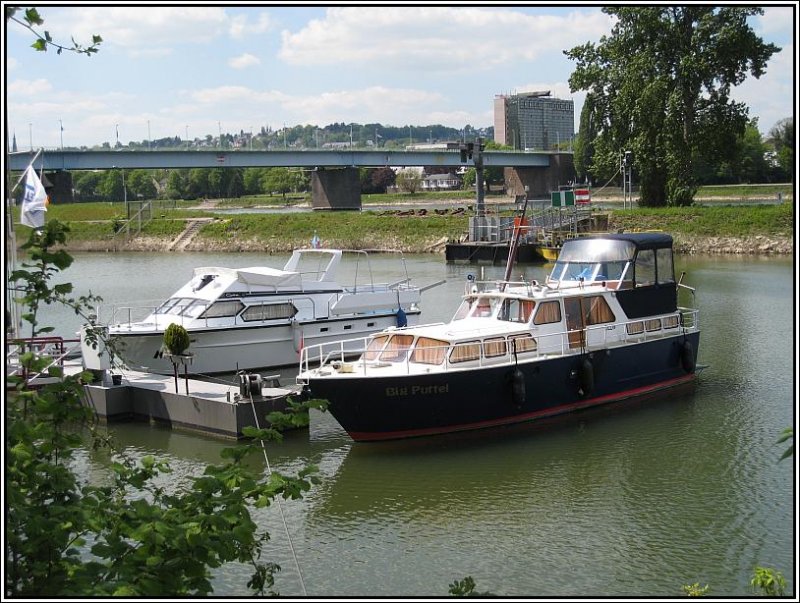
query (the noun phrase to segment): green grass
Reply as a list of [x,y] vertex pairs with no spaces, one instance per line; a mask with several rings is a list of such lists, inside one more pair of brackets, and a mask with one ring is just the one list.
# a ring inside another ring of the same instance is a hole
[[207,225],[198,233],[198,238],[213,241],[228,241],[255,242],[269,249],[283,249],[307,245],[316,231],[324,246],[353,249],[362,248],[372,249],[385,248],[422,250],[443,237],[456,238],[466,231],[468,223],[467,218],[462,216],[411,216],[381,215],[375,212],[340,212],[312,212],[300,214],[277,214],[239,215]]
[[[281,251],[308,245],[316,230],[324,246],[352,249],[401,249],[409,252],[426,250],[443,239],[455,239],[467,232],[468,216],[402,216],[373,211],[345,211],[224,215],[194,210],[172,208],[172,202],[159,203],[153,208],[154,218],[142,231],[145,236],[171,240],[183,231],[187,217],[217,217],[200,230],[194,241],[214,249],[261,249]],[[681,208],[642,208],[612,211],[611,228],[630,230],[657,230],[690,236],[719,236],[742,237],[759,235],[791,237],[794,232],[794,204],[790,202],[779,205],[718,205]],[[113,239],[113,220],[124,218],[124,205],[120,203],[80,203],[48,206],[47,219],[56,218],[70,226],[69,242],[101,241]],[[18,223],[19,210],[15,207],[14,212],[18,243],[26,242],[30,230]],[[395,195],[374,195],[382,199],[374,202],[390,204]],[[177,208],[196,206],[196,202],[178,202]],[[459,193],[435,193],[443,199]],[[429,199],[428,195],[414,195],[418,200]],[[402,194],[399,198],[408,199],[408,194]]]
[[[701,186],[695,196],[696,202],[701,202],[704,197],[717,197],[728,198],[732,201],[738,201],[750,199],[775,198],[778,192],[782,193],[784,199],[793,197],[793,186],[789,184],[758,184],[756,185],[723,185]],[[622,190],[618,187],[606,187],[602,191],[593,190],[592,195],[597,198],[622,197]]]
[[639,208],[631,210],[613,210],[613,228],[649,230],[661,230],[668,232],[699,236],[722,236],[743,237],[755,235],[790,236],[794,233],[793,205],[789,203],[777,205],[728,206],[673,208]]

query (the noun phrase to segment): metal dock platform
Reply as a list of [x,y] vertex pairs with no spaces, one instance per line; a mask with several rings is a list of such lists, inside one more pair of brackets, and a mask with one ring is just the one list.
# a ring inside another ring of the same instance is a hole
[[266,417],[270,412],[286,410],[289,396],[301,397],[299,389],[276,387],[259,387],[260,395],[242,395],[239,385],[209,382],[179,377],[176,385],[174,377],[126,370],[117,384],[105,383],[86,385],[86,402],[94,409],[98,416],[109,421],[122,420],[147,420],[168,425],[177,428],[230,438],[242,438],[242,428],[249,426],[267,427]]

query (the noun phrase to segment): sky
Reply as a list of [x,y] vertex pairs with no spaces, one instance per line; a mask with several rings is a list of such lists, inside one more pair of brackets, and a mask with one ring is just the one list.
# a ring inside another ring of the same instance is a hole
[[[324,6],[232,5],[218,4],[168,7],[123,5],[73,7],[38,6],[45,25],[54,40],[68,46],[71,38],[86,46],[94,33],[104,38],[98,53],[90,57],[73,53],[38,52],[29,47],[36,38],[16,22],[6,23],[4,34],[5,107],[10,138],[15,135],[19,151],[33,148],[138,142],[172,136],[188,138],[307,124],[323,127],[334,122],[399,126],[438,124],[458,128],[493,126],[493,102],[495,95],[549,89],[555,97],[575,100],[576,131],[585,93],[571,93],[567,81],[575,66],[562,51],[609,34],[613,23],[596,5],[417,5]],[[769,61],[766,74],[757,80],[750,76],[733,92],[734,99],[746,103],[764,135],[782,118],[794,116],[794,5],[762,5],[766,13],[749,21],[758,35],[783,49]]]

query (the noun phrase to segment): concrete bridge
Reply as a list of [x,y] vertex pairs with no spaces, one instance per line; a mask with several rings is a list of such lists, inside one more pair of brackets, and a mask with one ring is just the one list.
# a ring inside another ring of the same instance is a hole
[[[464,162],[458,149],[394,151],[382,149],[368,150],[230,150],[220,149],[207,151],[176,150],[172,151],[135,151],[119,150],[87,151],[53,150],[45,151],[36,159],[35,168],[54,173],[47,175],[55,187],[53,201],[71,197],[71,177],[68,172],[78,170],[135,169],[160,169],[290,167],[312,168],[312,197],[314,207],[334,209],[361,207],[357,168],[432,166],[441,167],[476,167],[472,157]],[[572,153],[493,151],[484,151],[479,155],[483,167],[504,167],[508,193],[547,197],[551,190],[573,178]],[[10,170],[24,170],[35,154],[31,152],[9,153]]]

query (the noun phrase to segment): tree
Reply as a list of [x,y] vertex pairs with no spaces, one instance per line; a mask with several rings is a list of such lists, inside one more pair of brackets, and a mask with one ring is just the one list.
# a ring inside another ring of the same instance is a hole
[[123,184],[123,176],[120,170],[113,169],[111,170],[106,170],[102,180],[99,185],[98,192],[103,199],[109,201],[122,201],[125,196],[125,187]]
[[598,45],[588,43],[564,52],[578,64],[569,80],[572,91],[585,90],[592,96],[597,115],[592,124],[598,132],[593,163],[619,164],[620,153],[627,150],[633,151],[634,166],[640,182],[641,205],[690,205],[697,188],[692,165],[701,157],[728,157],[733,138],[744,131],[747,120],[747,107],[730,99],[730,88],[743,82],[748,73],[757,78],[764,74],[767,61],[780,48],[763,42],[746,22],[747,17],[764,14],[762,9],[742,6],[720,7],[701,5],[682,6],[605,7],[602,11],[618,19],[609,37],[603,37]]
[[777,155],[777,162],[782,171],[794,182],[794,171],[795,167],[794,160],[794,121],[792,117],[788,117],[781,120],[769,131],[768,141],[773,147]]
[[580,116],[579,130],[575,140],[574,153],[574,161],[575,169],[578,181],[588,182],[591,176],[595,176],[593,163],[594,151],[594,145],[597,134],[596,128],[597,120],[595,113],[595,108],[593,95],[590,92],[586,97]]
[[71,47],[65,46],[54,42],[49,31],[46,30],[42,33],[33,28],[43,25],[44,21],[39,14],[36,8],[26,8],[21,19],[17,17],[17,13],[22,9],[20,7],[10,6],[5,6],[5,16],[6,20],[15,22],[32,32],[36,38],[35,42],[31,45],[35,50],[45,52],[51,47],[56,49],[57,54],[61,54],[65,50],[66,50],[89,56],[98,52],[98,47],[103,41],[101,36],[97,35],[92,35],[92,43],[87,46],[80,45],[73,38]]
[[413,195],[420,187],[422,180],[422,176],[419,171],[411,169],[404,169],[396,174],[396,184],[400,189]]
[[140,197],[144,199],[154,199],[158,193],[152,172],[148,170],[139,170],[137,169],[130,172],[126,179],[126,184],[130,195],[134,197]]
[[376,192],[385,193],[388,187],[394,185],[396,177],[395,171],[388,167],[381,167],[383,168],[378,168],[372,171],[371,178],[372,184],[376,191]]
[[186,170],[178,170],[172,169],[167,177],[166,194],[168,199],[182,199],[187,195],[188,174]]
[[[5,594],[10,597],[50,599],[63,596],[106,597],[114,596],[155,597],[211,594],[210,570],[231,561],[249,564],[253,571],[248,587],[255,595],[272,591],[277,564],[260,561],[261,551],[270,534],[259,532],[249,510],[268,506],[278,497],[298,499],[313,483],[314,467],[303,468],[294,476],[250,471],[243,462],[251,452],[261,452],[259,440],[280,438],[278,431],[246,428],[248,443],[224,450],[222,465],[206,467],[203,474],[175,487],[159,485],[155,479],[170,468],[149,455],[136,463],[93,430],[94,411],[82,403],[83,384],[91,379],[91,372],[68,377],[47,358],[30,351],[19,356],[29,374],[45,371],[63,380],[31,390],[23,377],[9,377],[15,389],[6,399],[5,499],[7,514],[5,548]],[[24,249],[31,259],[10,277],[20,285],[33,337],[53,329],[38,326],[37,311],[42,304],[65,303],[88,321],[86,310],[101,299],[91,296],[73,299],[71,283],[51,285],[52,278],[72,264],[72,257],[58,247],[64,246],[68,227],[52,219],[39,231],[32,230]],[[75,454],[86,447],[92,450],[107,450],[111,456],[107,478],[95,483],[76,473]],[[274,426],[300,425],[305,405],[291,404],[301,415],[270,414],[267,419]],[[99,332],[91,327],[88,332],[96,345]]]

